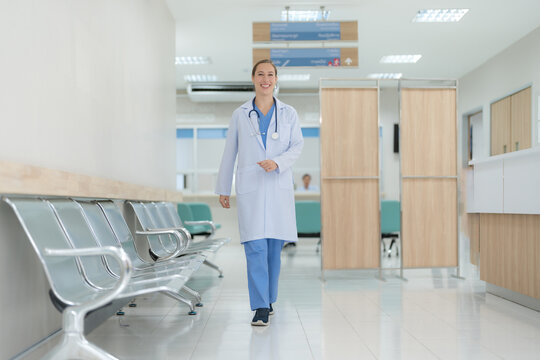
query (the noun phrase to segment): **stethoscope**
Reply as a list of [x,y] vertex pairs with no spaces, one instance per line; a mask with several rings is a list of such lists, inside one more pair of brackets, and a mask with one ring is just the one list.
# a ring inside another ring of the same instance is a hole
[[[254,136],[259,135],[263,135],[264,133],[261,134],[260,129],[260,118],[259,114],[255,109],[255,96],[252,101],[252,110],[249,111],[248,116],[253,132],[251,135]],[[278,120],[276,99],[274,97],[273,99],[274,103],[275,125],[275,131],[271,136],[272,140],[276,140],[279,138],[278,127]],[[252,121],[252,113],[255,113],[257,120],[259,131],[255,131],[254,125]]]

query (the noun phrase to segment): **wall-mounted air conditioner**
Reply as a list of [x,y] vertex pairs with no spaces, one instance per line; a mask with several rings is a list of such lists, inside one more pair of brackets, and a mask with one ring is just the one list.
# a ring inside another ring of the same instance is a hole
[[[203,83],[197,82],[199,83],[189,83],[187,89],[187,93],[190,100],[194,102],[244,102],[250,100],[255,95],[254,86],[251,82],[211,82]],[[277,91],[275,91],[275,95],[277,95]]]

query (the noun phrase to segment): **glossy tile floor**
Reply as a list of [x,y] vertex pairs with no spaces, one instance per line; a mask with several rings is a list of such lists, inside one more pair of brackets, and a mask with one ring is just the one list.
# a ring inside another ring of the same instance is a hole
[[[399,279],[395,271],[383,271],[386,281],[376,279],[377,272],[328,272],[323,282],[320,277],[320,259],[315,250],[317,239],[300,239],[299,246],[283,250],[279,300],[275,305],[276,312],[269,327],[251,327],[243,249],[238,243],[232,243],[222,249],[213,259],[224,268],[225,277],[220,280],[210,268],[203,267],[189,284],[203,294],[204,306],[195,317],[187,315],[187,308],[160,294],[137,298],[138,308],[125,308],[126,316],[110,318],[88,336],[89,340],[121,359],[289,359],[293,360],[314,359],[540,359],[540,313],[486,293],[484,285],[473,266],[464,265],[462,273],[467,279],[461,280],[450,277],[454,270],[417,270],[405,272],[406,282]],[[388,265],[396,265],[394,257],[384,261]],[[469,256],[462,252],[462,260]]]

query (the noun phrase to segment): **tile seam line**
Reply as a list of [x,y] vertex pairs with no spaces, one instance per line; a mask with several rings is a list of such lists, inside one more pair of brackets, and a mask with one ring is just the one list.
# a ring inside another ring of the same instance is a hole
[[307,334],[301,318],[299,312],[298,314],[298,309],[296,305],[295,306],[295,311],[300,322],[302,328],[308,345],[311,355],[312,359],[315,359],[315,357],[313,353],[312,347],[311,345]]
[[353,330],[364,347],[372,354],[375,359],[379,359],[367,345],[362,338],[355,327],[353,326],[349,320],[343,313],[339,307],[337,305],[333,297],[329,295],[330,300],[336,308],[340,314],[345,320]]
[[190,354],[188,359],[192,359],[195,352],[196,351],[207,327],[208,322],[212,316],[213,312],[214,312],[215,308],[220,300],[223,292],[223,280],[220,285],[220,290],[217,299],[212,307],[209,315],[205,322],[202,330],[200,335],[197,340],[197,341]]

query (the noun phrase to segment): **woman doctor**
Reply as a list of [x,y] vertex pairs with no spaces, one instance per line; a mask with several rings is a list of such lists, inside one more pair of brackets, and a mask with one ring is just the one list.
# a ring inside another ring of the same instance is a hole
[[216,193],[220,195],[219,200],[223,208],[230,208],[229,200],[233,177],[234,164],[237,157],[236,180],[236,190],[240,239],[244,247],[247,262],[248,284],[251,310],[255,312],[251,325],[267,326],[269,322],[269,315],[273,314],[272,304],[277,300],[278,279],[281,265],[280,256],[284,243],[297,241],[293,180],[291,167],[299,156],[303,147],[303,140],[297,114],[294,108],[276,99],[273,94],[278,79],[277,69],[271,60],[266,59],[256,63],[251,73],[256,96],[235,110],[232,116],[217,181]]

